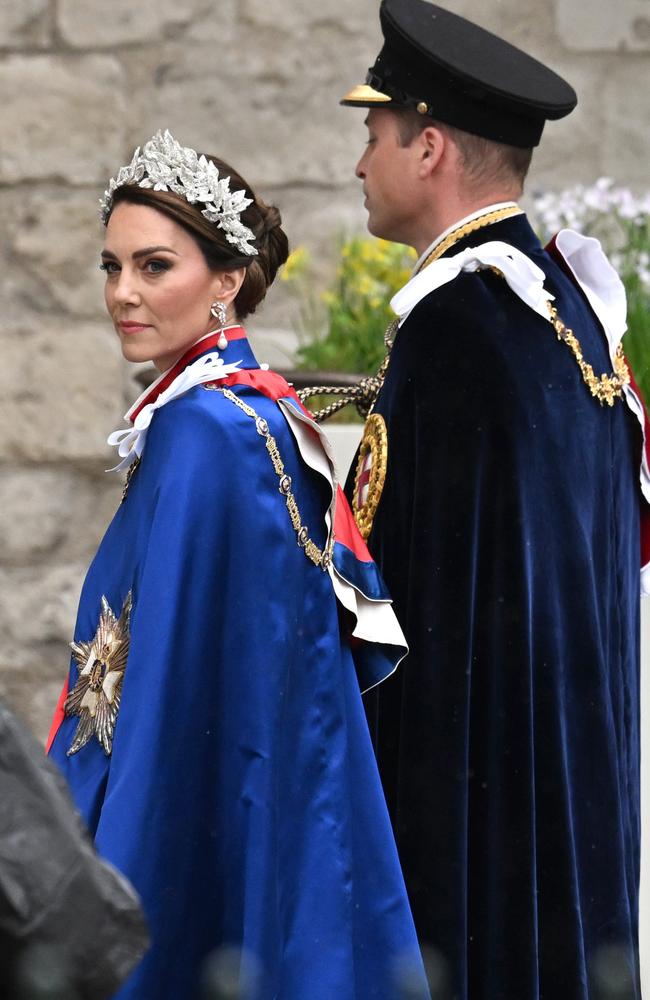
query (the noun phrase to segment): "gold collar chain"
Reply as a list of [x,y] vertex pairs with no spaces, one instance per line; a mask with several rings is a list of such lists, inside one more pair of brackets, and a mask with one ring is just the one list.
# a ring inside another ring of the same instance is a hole
[[[465,223],[454,229],[436,245],[415,272],[419,273],[430,264],[438,259],[458,242],[467,236],[489,225],[524,213],[521,208],[516,204],[487,212]],[[376,379],[378,383],[374,399],[368,413],[372,413],[377,398],[386,376],[390,361],[390,357],[400,320],[396,318],[389,325],[384,335],[386,353],[377,373]]]
[[203,389],[219,391],[227,399],[238,407],[255,422],[257,433],[264,438],[267,451],[278,479],[278,490],[284,498],[291,522],[295,532],[298,546],[303,549],[308,559],[325,572],[331,564],[334,546],[334,532],[330,531],[325,547],[321,550],[311,538],[307,526],[303,524],[299,508],[292,490],[292,479],[286,472],[275,438],[271,433],[267,421],[258,415],[256,411],[228,388],[214,383],[205,383]]
[[[556,308],[549,302],[550,320],[559,340],[565,342],[574,355],[583,379],[591,394],[601,405],[606,404],[612,407],[617,398],[622,398],[624,387],[630,383],[630,373],[624,355],[622,345],[618,345],[614,358],[614,371],[597,376],[593,368],[584,358],[580,342],[571,329],[566,326],[558,315]],[[445,253],[466,236],[486,226],[523,213],[519,206],[508,206],[485,214],[457,228],[450,233],[435,247],[418,269],[418,273]],[[387,353],[382,362],[376,377],[381,388],[389,365],[390,355],[399,323],[399,318],[391,322],[384,336]],[[490,269],[503,278],[498,268],[494,267]],[[374,401],[370,411],[374,408]]]
[[[297,394],[305,405],[311,396],[324,395],[339,396],[338,400],[312,413],[313,418],[319,423],[324,421],[349,404],[354,404],[364,420],[373,410],[387,372],[394,340],[399,324],[399,318],[395,318],[389,325],[384,335],[386,353],[375,376],[367,376],[355,387],[310,386],[300,390]],[[461,225],[448,234],[432,251],[417,269],[417,273],[444,253],[457,242],[466,236],[489,225],[523,213],[522,209],[516,204],[486,212],[486,213]]]
[[622,398],[624,387],[630,384],[630,372],[626,362],[621,343],[617,347],[614,358],[614,371],[608,374],[596,375],[593,368],[584,358],[580,342],[571,329],[566,327],[558,315],[556,308],[549,301],[548,306],[552,325],[559,339],[565,342],[572,352],[580,369],[583,380],[593,397],[602,405],[606,403],[612,408],[617,398]]

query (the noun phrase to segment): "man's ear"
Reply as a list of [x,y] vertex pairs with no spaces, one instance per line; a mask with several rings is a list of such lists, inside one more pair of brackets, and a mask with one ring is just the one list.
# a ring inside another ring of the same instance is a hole
[[420,159],[419,173],[423,179],[435,171],[443,155],[446,142],[446,138],[443,132],[438,128],[433,125],[426,127],[421,131],[416,140],[418,143]]

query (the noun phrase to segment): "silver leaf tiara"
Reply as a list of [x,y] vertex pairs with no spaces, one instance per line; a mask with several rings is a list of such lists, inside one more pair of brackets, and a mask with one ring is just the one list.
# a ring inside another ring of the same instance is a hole
[[100,200],[100,218],[106,226],[112,205],[114,191],[125,184],[161,191],[170,191],[182,197],[190,204],[203,203],[202,215],[223,230],[227,241],[235,246],[245,255],[257,255],[258,251],[251,243],[255,238],[254,233],[241,223],[240,215],[252,201],[243,190],[230,192],[230,177],[220,177],[216,165],[204,156],[199,156],[193,148],[180,146],[169,131],[157,132],[141,149],[137,148],[130,163],[120,169],[116,177],[110,179],[108,188]]

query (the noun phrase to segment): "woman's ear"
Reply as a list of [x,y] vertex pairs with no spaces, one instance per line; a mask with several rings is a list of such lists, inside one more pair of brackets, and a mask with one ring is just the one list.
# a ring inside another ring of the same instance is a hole
[[214,277],[214,281],[212,286],[213,290],[214,299],[223,301],[226,306],[233,302],[237,295],[243,283],[246,273],[246,267],[241,267],[217,272]]

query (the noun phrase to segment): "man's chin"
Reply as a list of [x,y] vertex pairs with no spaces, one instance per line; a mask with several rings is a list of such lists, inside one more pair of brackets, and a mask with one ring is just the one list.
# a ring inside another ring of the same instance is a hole
[[382,239],[390,239],[390,237],[386,235],[381,226],[377,221],[373,219],[372,215],[369,214],[367,224],[367,229],[372,236]]

